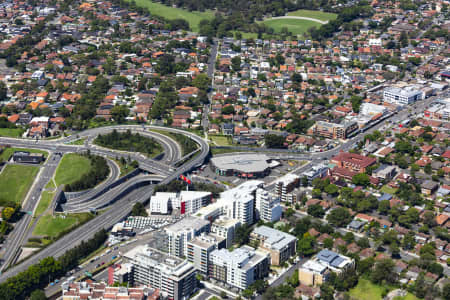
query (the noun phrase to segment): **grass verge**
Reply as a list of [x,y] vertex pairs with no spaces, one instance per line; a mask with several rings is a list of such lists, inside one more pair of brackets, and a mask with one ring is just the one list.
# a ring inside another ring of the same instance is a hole
[[74,153],[69,153],[64,155],[56,171],[55,177],[55,181],[58,186],[62,184],[70,184],[77,181],[90,171],[91,167],[91,163],[88,158]]
[[25,131],[24,129],[20,128],[0,128],[0,136],[17,138],[22,137],[22,135]]
[[0,206],[4,206],[4,204],[8,202],[21,203],[24,199],[34,180],[39,171],[39,167],[35,166],[19,165],[6,165],[0,175]]
[[38,216],[44,213],[49,206],[55,194],[53,192],[43,191],[37,208],[34,215],[37,216]]
[[78,226],[88,221],[93,218],[93,215],[89,213],[79,213],[77,214],[58,214],[54,216],[49,214],[41,217],[38,221],[33,231],[33,236],[41,236],[48,237],[55,240],[72,230]]
[[82,138],[75,140],[67,144],[70,145],[84,145],[84,143],[87,138]]

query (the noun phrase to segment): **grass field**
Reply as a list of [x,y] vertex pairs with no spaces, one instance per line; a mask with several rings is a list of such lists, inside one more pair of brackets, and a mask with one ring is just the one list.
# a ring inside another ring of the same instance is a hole
[[218,146],[231,146],[232,144],[232,139],[230,136],[214,135],[209,135],[209,137],[214,144]]
[[6,161],[13,155],[15,151],[24,151],[32,153],[40,153],[44,154],[44,156],[48,157],[48,152],[40,150],[33,149],[19,148],[5,148],[1,154],[0,155],[0,160]]
[[36,166],[14,165],[6,165],[0,175],[0,207],[6,202],[10,202],[21,203],[25,197],[35,178],[40,168]]
[[0,128],[0,136],[9,137],[15,137],[13,138],[21,137],[25,130],[21,128]]
[[271,19],[263,21],[264,24],[274,29],[275,33],[280,33],[282,28],[285,27],[294,35],[303,35],[309,28],[314,27],[320,27],[321,25],[322,24],[312,21],[308,20],[290,19]]
[[380,192],[384,193],[388,193],[389,194],[394,195],[397,190],[397,189],[389,187],[390,186],[384,185],[380,190]]
[[90,171],[91,165],[90,160],[86,157],[84,157],[78,154],[73,153],[69,153],[64,155],[56,171],[55,178],[56,183],[58,186],[62,184],[70,184],[78,180]]
[[296,10],[298,11],[293,11],[288,13],[287,15],[290,16],[306,17],[310,18],[314,18],[322,21],[335,20],[337,17],[337,15],[333,13],[329,13],[320,11],[306,10]]
[[[383,299],[382,294],[385,288],[379,285],[376,285],[366,279],[360,278],[357,286],[349,291],[349,295],[351,299],[366,300],[379,300]],[[399,297],[395,300],[419,300],[415,296],[409,293],[404,297]],[[391,287],[386,287],[390,290],[394,289]]]
[[186,10],[178,8],[170,7],[159,3],[153,2],[149,0],[135,0],[136,4],[141,7],[148,8],[151,14],[160,16],[170,20],[181,18],[186,20],[189,24],[192,31],[199,31],[199,24],[202,19],[212,19],[214,16],[214,11],[208,11],[202,12],[194,11],[190,12]]
[[67,231],[92,218],[92,215],[88,213],[81,213],[79,214],[68,214],[67,216],[61,215],[51,216],[53,215],[46,215],[41,217],[35,227],[33,231],[33,236],[48,236],[54,238],[58,237],[62,233]]
[[45,212],[46,208],[47,209],[51,202],[54,196],[54,194],[53,192],[43,191],[39,203],[34,215],[37,216],[38,216]]

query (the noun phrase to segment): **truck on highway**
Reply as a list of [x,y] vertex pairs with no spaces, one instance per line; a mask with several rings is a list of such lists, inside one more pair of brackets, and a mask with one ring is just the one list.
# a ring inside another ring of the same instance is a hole
[[90,271],[85,271],[84,275],[85,273],[85,277],[86,276],[90,278],[92,278],[92,273],[88,272]]

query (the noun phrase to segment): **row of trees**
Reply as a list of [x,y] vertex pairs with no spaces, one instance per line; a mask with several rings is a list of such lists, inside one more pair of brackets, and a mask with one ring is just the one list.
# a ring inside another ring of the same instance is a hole
[[78,180],[70,184],[65,185],[64,191],[69,192],[79,191],[89,189],[94,187],[108,177],[110,170],[108,166],[105,158],[100,156],[92,155],[89,152],[82,155],[86,156],[91,162],[91,167],[90,171]]
[[51,257],[47,257],[36,264],[31,266],[26,270],[13,277],[8,278],[7,280],[0,285],[0,299],[7,300],[26,299],[34,291],[43,288],[56,278],[60,277],[70,270],[77,266],[81,258],[85,257],[98,248],[106,241],[107,237],[106,230],[102,229],[91,239],[86,242],[83,241],[80,245],[68,251],[58,259]]

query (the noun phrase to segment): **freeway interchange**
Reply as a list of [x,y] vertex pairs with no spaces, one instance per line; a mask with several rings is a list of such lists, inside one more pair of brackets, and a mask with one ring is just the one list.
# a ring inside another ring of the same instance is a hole
[[[155,126],[122,125],[124,126],[111,126],[87,130],[79,133],[75,136],[48,141],[41,141],[5,138],[0,138],[0,144],[6,144],[16,147],[46,150],[50,153],[38,176],[23,203],[23,210],[32,212],[38,203],[40,193],[53,175],[59,162],[60,156],[64,153],[90,151],[94,154],[110,157],[129,157],[138,161],[141,169],[153,175],[147,175],[137,176],[120,184],[109,190],[103,186],[104,190],[96,193],[98,197],[89,198],[84,195],[71,200],[72,205],[68,211],[77,212],[93,208],[102,208],[113,202],[104,213],[72,231],[31,257],[5,271],[6,267],[12,264],[17,257],[17,253],[29,234],[32,218],[31,214],[25,214],[10,234],[5,244],[6,251],[3,255],[2,273],[0,279],[2,281],[23,271],[43,258],[50,256],[59,257],[71,248],[90,238],[102,228],[108,229],[123,219],[129,214],[134,203],[147,201],[153,190],[153,183],[167,184],[181,175],[201,165],[209,153],[209,146],[206,141],[194,134],[177,129]],[[161,144],[164,150],[164,155],[158,161],[139,154],[112,150],[94,146],[89,143],[99,134],[104,134],[114,130],[131,130],[153,138]],[[185,135],[197,143],[199,147],[197,154],[178,168],[172,165],[182,157],[181,146],[171,138],[163,134],[149,130],[165,131]],[[69,143],[81,138],[86,138],[84,145],[70,145]]]

